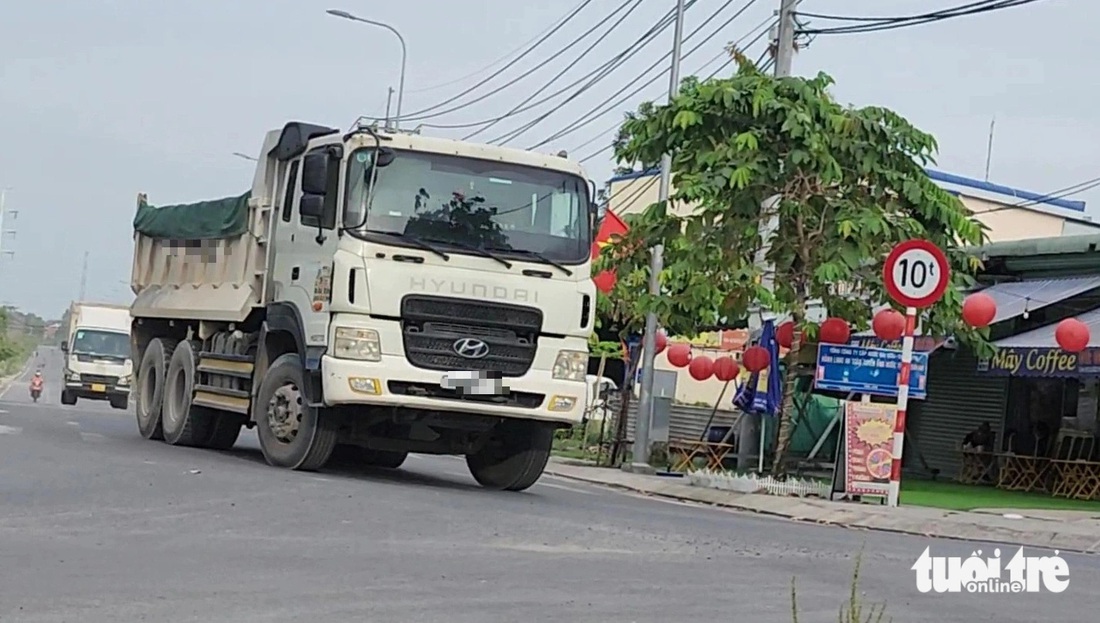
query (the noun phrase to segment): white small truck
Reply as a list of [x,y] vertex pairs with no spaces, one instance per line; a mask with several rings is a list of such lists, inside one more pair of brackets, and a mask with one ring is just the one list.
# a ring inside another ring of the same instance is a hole
[[79,399],[106,400],[115,408],[124,409],[128,407],[133,367],[130,355],[130,312],[128,306],[82,302],[74,302],[70,307],[68,332],[61,344],[65,362],[63,366],[64,385],[61,395],[61,404],[74,406]]
[[153,207],[141,195],[134,225],[132,353],[137,366],[135,397],[138,426],[144,438],[211,448],[231,448],[243,426],[256,427],[263,454],[271,465],[300,470],[321,469],[335,452],[373,466],[396,469],[410,453],[464,455],[473,477],[486,488],[519,491],[534,485],[546,466],[554,430],[581,421],[586,402],[587,342],[595,320],[595,291],[590,275],[590,252],[595,214],[592,188],[579,164],[564,157],[425,136],[360,124],[352,131],[295,122],[266,134],[250,191],[238,197],[194,204]]

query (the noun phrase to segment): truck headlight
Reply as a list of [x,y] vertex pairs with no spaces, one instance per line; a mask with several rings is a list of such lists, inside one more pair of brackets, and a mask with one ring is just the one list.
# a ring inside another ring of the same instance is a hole
[[586,380],[588,365],[589,353],[585,351],[560,350],[554,364],[552,378],[556,380],[566,380],[583,382]]
[[376,362],[381,360],[380,338],[377,331],[370,329],[343,327],[336,327],[333,345],[333,353],[336,358]]
[[80,373],[72,372],[68,375],[69,380],[72,381],[80,381],[81,379]]
[[132,379],[132,375],[126,375],[119,378],[118,385],[121,386],[130,386]]

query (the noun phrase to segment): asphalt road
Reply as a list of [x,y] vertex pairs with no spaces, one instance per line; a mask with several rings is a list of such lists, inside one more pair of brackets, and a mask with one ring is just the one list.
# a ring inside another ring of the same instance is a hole
[[140,439],[131,413],[84,401],[71,408],[58,405],[60,353],[43,351],[48,388],[43,402],[31,405],[25,380],[16,381],[0,398],[0,621],[111,623],[123,621],[273,622],[278,621],[448,621],[477,623],[531,621],[633,622],[708,621],[791,622],[790,582],[796,576],[802,622],[834,621],[849,589],[855,557],[862,548],[861,593],[870,601],[886,601],[894,621],[979,621],[1020,622],[1089,620],[1100,608],[1100,560],[1067,554],[1072,579],[1067,592],[1017,595],[920,594],[910,567],[927,545],[936,553],[959,556],[994,547],[795,523],[647,499],[548,477],[526,493],[498,493],[478,489],[458,458],[412,457],[401,471],[295,473],[265,466],[251,432],[227,453],[173,447]]

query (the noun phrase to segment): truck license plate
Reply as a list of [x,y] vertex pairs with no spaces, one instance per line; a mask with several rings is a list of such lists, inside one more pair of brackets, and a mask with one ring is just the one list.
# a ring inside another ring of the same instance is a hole
[[461,394],[480,396],[493,396],[505,394],[499,375],[495,375],[485,372],[456,371],[444,373],[441,379],[441,387],[459,392]]
[[103,384],[91,384],[91,391],[101,393],[106,393],[106,386]]

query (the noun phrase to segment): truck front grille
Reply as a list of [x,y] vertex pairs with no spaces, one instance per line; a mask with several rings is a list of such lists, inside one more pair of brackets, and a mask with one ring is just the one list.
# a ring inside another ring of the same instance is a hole
[[[518,377],[526,373],[533,362],[543,319],[541,309],[465,299],[424,296],[405,296],[401,304],[403,342],[408,362],[419,368],[444,371],[475,371],[498,372],[504,377]],[[488,347],[488,353],[478,358],[463,357],[455,351],[457,343],[468,338],[480,341]]]
[[89,384],[95,384],[114,385],[119,380],[115,377],[90,374],[80,374],[80,379],[82,383]]

